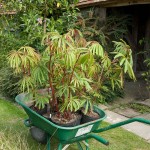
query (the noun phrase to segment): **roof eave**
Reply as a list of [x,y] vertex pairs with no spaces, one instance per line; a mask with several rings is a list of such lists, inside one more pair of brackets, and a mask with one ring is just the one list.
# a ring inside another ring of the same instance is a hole
[[79,3],[78,4],[77,6],[80,8],[88,7],[93,6],[109,7],[113,7],[126,6],[132,5],[143,4],[150,4],[150,0],[124,0],[120,1],[116,0],[92,0],[88,1],[84,1]]

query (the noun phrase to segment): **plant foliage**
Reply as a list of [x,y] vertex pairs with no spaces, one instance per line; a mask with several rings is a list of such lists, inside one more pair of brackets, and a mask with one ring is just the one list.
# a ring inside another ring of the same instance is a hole
[[[49,102],[50,106],[56,108],[57,111],[66,112],[73,112],[77,110],[84,105],[86,112],[92,109],[93,104],[103,100],[103,93],[109,91],[106,85],[108,84],[111,86],[111,90],[115,90],[115,87],[122,88],[123,86],[124,74],[127,73],[135,81],[135,77],[132,68],[132,55],[130,47],[123,41],[118,42],[114,42],[115,48],[114,52],[109,54],[103,48],[97,41],[86,41],[82,34],[79,30],[75,29],[70,29],[67,33],[61,34],[58,32],[49,32],[43,36],[42,44],[48,47],[42,53],[38,53],[32,48],[27,46],[23,47],[16,51],[11,51],[8,57],[8,62],[15,72],[21,74],[23,78],[19,81],[22,92],[32,92],[37,105],[41,108],[47,102],[47,98],[42,100],[37,99],[35,91],[42,87],[51,89],[51,94],[49,94]],[[113,59],[109,58],[112,54]]]

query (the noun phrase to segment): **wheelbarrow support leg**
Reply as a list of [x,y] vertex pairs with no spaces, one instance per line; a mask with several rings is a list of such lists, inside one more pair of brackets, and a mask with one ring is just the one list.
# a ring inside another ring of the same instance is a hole
[[88,139],[86,139],[86,140],[82,142],[85,144],[86,148],[86,150],[90,150],[89,149]]
[[80,142],[77,142],[77,143],[79,150],[83,150],[83,148]]
[[61,144],[63,143],[59,143],[58,148],[58,150],[62,150],[63,145]]
[[90,133],[89,138],[93,138],[103,144],[107,146],[109,145],[109,141],[108,141],[101,137],[95,134],[91,134]]
[[47,150],[50,150],[50,135],[47,135]]

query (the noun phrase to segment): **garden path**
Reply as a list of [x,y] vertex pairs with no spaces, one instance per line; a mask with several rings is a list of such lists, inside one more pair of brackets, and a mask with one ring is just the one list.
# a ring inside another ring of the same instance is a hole
[[[147,91],[145,82],[143,80],[139,80],[136,82],[126,82],[125,85],[125,95],[123,98],[119,98],[111,103],[110,103],[106,105],[100,105],[100,108],[104,109],[106,111],[107,117],[105,121],[106,121],[112,124],[129,119],[129,118],[140,117],[150,120],[150,113],[142,113],[134,110],[134,109],[127,107],[123,107],[127,105],[127,104],[134,103],[135,103],[148,106],[150,109],[150,99],[148,91]],[[121,126],[125,129],[141,137],[150,143],[150,125],[147,125],[143,123],[135,122],[127,125]]]

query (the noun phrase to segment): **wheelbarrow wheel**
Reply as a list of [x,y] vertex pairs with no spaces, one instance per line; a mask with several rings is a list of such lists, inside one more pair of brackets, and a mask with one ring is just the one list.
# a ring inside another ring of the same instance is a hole
[[30,132],[33,138],[34,139],[40,143],[45,144],[47,143],[47,133],[39,128],[38,128],[34,126],[33,125],[30,129]]

